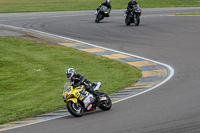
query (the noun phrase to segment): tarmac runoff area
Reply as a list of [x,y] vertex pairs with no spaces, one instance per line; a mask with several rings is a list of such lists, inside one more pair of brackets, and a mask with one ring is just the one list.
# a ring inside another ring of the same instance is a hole
[[[26,36],[24,35],[32,36],[38,38],[39,38],[53,42],[57,45],[66,46],[66,47],[70,47],[83,51],[106,57],[112,59],[132,65],[142,70],[142,78],[135,84],[116,93],[109,95],[113,103],[116,103],[136,96],[142,94],[155,88],[163,84],[169,80],[173,75],[174,73],[174,69],[168,65],[158,62],[141,57],[134,55],[121,52],[87,43],[76,40],[69,38],[59,36],[38,31],[16,27],[3,25],[0,25],[0,36]],[[49,113],[38,115],[37,117],[31,118],[27,118],[23,120],[17,121],[12,122],[0,125],[0,131],[3,131],[11,129],[29,125],[50,120],[70,115],[66,108],[65,110],[59,110]]]

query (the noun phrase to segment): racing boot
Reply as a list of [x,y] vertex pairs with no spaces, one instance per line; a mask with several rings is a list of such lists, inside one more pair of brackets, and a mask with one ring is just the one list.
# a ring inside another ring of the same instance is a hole
[[92,88],[90,91],[91,95],[92,93],[95,98],[97,103],[100,102],[100,95],[96,90],[95,92]]

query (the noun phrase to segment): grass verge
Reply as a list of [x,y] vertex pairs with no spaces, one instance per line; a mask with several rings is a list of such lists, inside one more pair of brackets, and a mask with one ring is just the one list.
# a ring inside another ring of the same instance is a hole
[[70,67],[75,68],[77,72],[82,74],[88,79],[92,82],[100,81],[102,82],[102,86],[100,90],[105,92],[109,94],[117,91],[127,86],[131,85],[138,80],[141,76],[141,71],[130,65],[96,55],[84,52],[71,48],[55,45],[49,45],[46,43],[38,43],[34,41],[26,40],[14,37],[0,37],[0,86],[1,84],[0,93],[0,124],[11,121],[16,120],[27,117],[32,117],[38,114],[47,112],[66,107],[61,95],[62,93],[64,84],[67,80],[65,73],[65,70]]
[[[99,4],[105,1],[106,0],[95,0],[97,1],[91,0],[81,0],[77,1],[73,0],[36,0],[32,1],[28,0],[0,0],[0,11],[1,13],[18,12],[32,12],[51,11],[65,11],[84,10],[95,10]],[[195,7],[200,6],[200,2],[197,0],[137,0],[137,1],[143,9],[144,8],[151,8],[170,7],[189,7],[193,6]],[[125,9],[129,0],[113,0],[115,1],[111,1],[112,8],[115,9]]]

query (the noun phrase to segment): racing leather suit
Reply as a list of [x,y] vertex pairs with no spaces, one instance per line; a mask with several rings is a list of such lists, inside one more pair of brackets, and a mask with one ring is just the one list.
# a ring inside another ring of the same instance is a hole
[[80,74],[75,74],[77,75],[73,75],[75,76],[74,80],[72,79],[71,78],[71,82],[74,82],[73,87],[76,87],[81,85],[85,85],[86,89],[86,91],[87,91],[92,94],[96,97],[98,98],[99,94],[98,96],[98,93],[93,90],[93,85],[90,81],[85,78],[84,77],[84,76]]
[[127,14],[127,17],[135,4],[139,4],[136,2],[133,4],[131,0],[128,4],[126,12]]

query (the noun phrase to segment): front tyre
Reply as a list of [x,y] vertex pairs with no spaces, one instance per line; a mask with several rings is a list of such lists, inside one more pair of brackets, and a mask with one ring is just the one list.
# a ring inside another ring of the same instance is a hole
[[140,23],[140,16],[138,14],[135,19],[135,24],[137,27]]
[[71,102],[73,101],[68,101],[67,104],[67,108],[70,113],[74,116],[77,117],[81,117],[83,115],[84,111],[84,110],[82,106],[79,102],[75,103]]
[[96,16],[95,22],[98,23],[99,23],[101,15],[99,12]]
[[102,103],[99,107],[100,109],[105,111],[109,110],[112,106],[112,102],[110,98],[108,98],[110,97],[106,95],[108,94],[104,94],[104,96],[105,96],[107,100]]
[[97,14],[95,21],[97,23],[99,23],[101,19],[102,20],[104,17],[105,16],[101,13]]
[[97,19],[94,20],[96,21],[94,22],[99,23],[99,20]]

